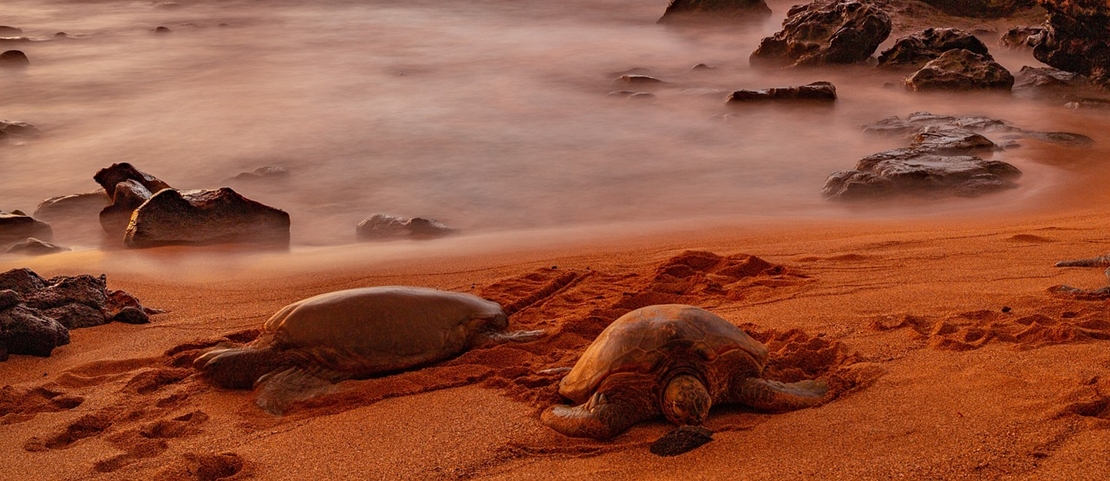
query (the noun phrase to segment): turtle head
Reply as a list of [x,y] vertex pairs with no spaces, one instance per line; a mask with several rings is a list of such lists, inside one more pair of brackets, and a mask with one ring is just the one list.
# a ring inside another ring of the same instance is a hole
[[670,380],[663,391],[661,407],[666,418],[671,422],[680,426],[687,425],[701,425],[707,417],[712,403],[712,399],[703,383],[695,375],[683,374],[674,377]]

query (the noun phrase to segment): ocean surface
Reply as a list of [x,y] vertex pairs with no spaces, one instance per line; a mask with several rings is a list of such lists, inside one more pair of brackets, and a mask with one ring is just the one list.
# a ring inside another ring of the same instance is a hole
[[[823,69],[766,70],[749,68],[748,57],[760,39],[778,30],[789,2],[770,2],[775,14],[765,21],[739,26],[672,27],[656,24],[667,0],[299,1],[180,1],[176,4],[91,0],[3,0],[0,24],[21,27],[31,42],[2,41],[0,48],[24,50],[32,64],[24,71],[0,70],[0,118],[29,122],[45,132],[41,137],[0,146],[0,209],[32,211],[44,198],[96,190],[92,174],[114,162],[129,162],[180,189],[232,187],[242,194],[291,213],[294,245],[332,245],[354,243],[354,224],[374,213],[430,217],[472,234],[690,219],[741,221],[747,218],[837,219],[867,217],[963,216],[1075,207],[1068,194],[1105,174],[1110,113],[1063,109],[1062,102],[991,93],[915,94],[896,87],[907,73],[880,71],[869,65]],[[1078,132],[1095,138],[1096,146],[1076,150],[1032,141],[995,155],[1023,169],[1018,189],[973,199],[847,204],[824,201],[819,191],[830,172],[852,168],[861,156],[904,145],[904,140],[864,134],[860,125],[917,111],[992,116],[1031,130]],[[772,105],[731,109],[724,102],[731,90],[805,84],[817,80],[833,81],[841,98],[833,107]],[[998,60],[1014,73],[1024,65],[1043,66],[1027,51],[1010,51],[996,45],[997,32],[982,34]],[[286,180],[244,182],[227,179],[262,166],[281,166],[291,173]],[[630,69],[665,80],[660,86],[628,85],[615,80]],[[621,90],[651,91],[653,98],[633,99],[609,94]],[[56,239],[80,246],[93,241],[56,232]]]

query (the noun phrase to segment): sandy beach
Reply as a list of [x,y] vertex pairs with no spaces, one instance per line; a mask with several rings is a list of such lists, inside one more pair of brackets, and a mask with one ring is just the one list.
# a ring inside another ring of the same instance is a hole
[[[157,276],[112,268],[109,255],[23,262],[45,275],[87,270],[107,272],[110,287],[126,289],[165,313],[146,326],[114,324],[73,331],[73,341],[47,358],[16,356],[2,365],[3,478],[80,479],[213,479],[226,474],[235,479],[516,479],[592,477],[598,479],[743,479],[759,477],[849,479],[931,478],[1101,479],[1108,469],[1106,453],[1110,398],[1106,397],[1110,330],[1103,301],[1079,300],[1047,292],[1056,284],[1098,289],[1106,280],[1097,269],[1060,269],[1054,261],[1103,253],[1105,212],[1083,211],[1063,215],[956,221],[818,223],[662,231],[648,236],[585,235],[584,244],[566,243],[505,251],[474,244],[452,247],[447,257],[429,243],[419,261],[349,262],[343,268],[315,269],[334,253],[293,253],[282,262],[262,258],[225,280],[200,274],[175,277],[171,252],[148,256],[166,265]],[[540,374],[545,369],[569,366],[605,324],[630,308],[664,301],[703,306],[740,326],[772,348],[767,377],[789,380],[816,375],[828,380],[837,396],[819,407],[781,414],[758,413],[738,407],[715,408],[706,425],[716,433],[712,443],[679,457],[661,458],[648,453],[648,445],[671,428],[662,419],[641,424],[607,442],[566,438],[539,423],[538,412],[556,401],[558,375]],[[247,342],[271,313],[290,301],[339,288],[393,284],[427,286],[478,294],[506,305],[529,300],[511,319],[512,327],[546,329],[550,336],[532,343],[475,350],[429,368],[375,379],[342,382],[335,392],[297,406],[280,418],[255,407],[252,393],[212,388],[188,367],[193,356],[220,341]],[[781,268],[755,275],[741,274],[753,255]],[[662,275],[677,265],[708,265],[716,266],[678,278]]]

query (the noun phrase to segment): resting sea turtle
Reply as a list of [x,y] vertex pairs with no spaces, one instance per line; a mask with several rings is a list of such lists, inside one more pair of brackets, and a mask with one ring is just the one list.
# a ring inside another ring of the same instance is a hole
[[259,388],[258,405],[278,415],[292,402],[306,399],[329,389],[337,382],[349,378],[365,378],[415,367],[452,357],[474,345],[489,340],[529,341],[541,336],[542,331],[502,332],[508,325],[507,316],[499,304],[473,295],[425,288],[391,286],[353,289],[322,294],[293,303],[283,308],[266,321],[259,337],[248,346],[212,350],[197,358],[193,365],[218,385],[227,388]]
[[670,422],[681,425],[702,425],[712,404],[738,403],[762,410],[783,411],[812,406],[821,400],[828,389],[823,382],[809,380],[788,384],[760,378],[768,356],[767,348],[727,321],[703,309],[687,305],[655,305],[635,310],[617,319],[588,347],[574,367],[560,382],[560,393],[578,406],[555,405],[544,411],[541,418],[545,424],[568,436],[606,439],[621,433],[634,424],[663,414]]

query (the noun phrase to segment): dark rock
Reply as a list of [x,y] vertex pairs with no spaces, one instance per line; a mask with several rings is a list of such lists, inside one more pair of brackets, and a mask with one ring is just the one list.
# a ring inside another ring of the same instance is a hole
[[8,50],[0,54],[0,68],[21,68],[29,66],[30,64],[29,60],[25,53],[19,50]]
[[988,55],[988,48],[975,36],[965,31],[953,28],[930,28],[898,39],[892,47],[882,52],[878,59],[878,66],[883,67],[911,67],[918,68],[949,50],[958,49],[965,49],[983,55]]
[[68,329],[57,321],[44,315],[38,310],[29,308],[23,305],[17,305],[0,311],[0,350],[10,354],[32,355],[45,357],[50,355],[55,347],[65,345],[70,342]]
[[1061,70],[1050,67],[1039,67],[1023,66],[1016,75],[1013,90],[1018,91],[1063,95],[1073,90],[1083,88],[1089,85],[1088,79],[1080,74]]
[[12,254],[18,254],[36,256],[56,253],[70,251],[71,249],[53,244],[31,237],[22,242],[14,244],[7,249],[5,253]]
[[22,296],[16,291],[9,289],[0,290],[0,311],[16,305],[23,302]]
[[700,426],[691,426],[687,425],[674,429],[658,439],[650,446],[649,451],[653,454],[664,457],[679,455],[690,451],[712,441],[712,431]]
[[285,179],[289,177],[289,171],[284,168],[275,166],[262,166],[250,172],[244,172],[237,175],[228,180],[243,181],[252,181],[278,179]]
[[837,0],[830,2],[817,2],[793,7],[783,23],[783,29],[772,36],[764,38],[749,59],[750,65],[779,66],[793,66],[831,64],[849,64],[866,60],[889,35],[891,30],[891,19],[885,12],[870,3],[854,0]]
[[786,87],[755,90],[741,90],[733,92],[727,100],[730,104],[772,101],[801,101],[834,102],[837,98],[835,86],[828,82],[820,81],[797,87]]
[[83,304],[74,303],[45,309],[40,309],[43,315],[57,321],[68,329],[73,329],[100,326],[107,323],[108,321],[100,310]]
[[1041,0],[1041,4],[1048,12],[1043,40],[1033,48],[1034,57],[1045,64],[1067,71],[1083,74],[1100,84],[1110,81],[1110,4],[1101,0]]
[[14,211],[10,213],[0,212],[0,246],[4,246],[23,241],[31,237],[48,240],[52,238],[53,233],[51,227],[47,224],[32,217],[26,215],[19,211]]
[[138,248],[177,244],[184,245],[201,245],[225,243],[243,243],[288,246],[290,222],[288,213],[243,197],[230,188],[225,187],[215,190],[201,190],[183,191],[165,189],[155,194],[135,212],[125,234],[124,241],[128,247]]
[[1084,147],[1094,144],[1094,140],[1088,136],[1080,134],[1064,132],[1042,132],[1026,131],[1017,136],[1021,138],[1028,138],[1044,142],[1071,147]]
[[1038,26],[1018,26],[1010,29],[999,39],[999,44],[1011,49],[1024,48],[1033,48],[1044,40],[1045,28]]
[[0,37],[4,37],[17,36],[23,33],[21,29],[17,27],[7,26],[0,26]]
[[717,68],[704,63],[700,63],[695,65],[690,69],[693,71],[703,71],[714,70]]
[[93,178],[105,191],[110,199],[114,199],[115,195],[115,189],[117,185],[128,180],[133,180],[137,182],[153,194],[158,192],[163,189],[170,188],[170,185],[151,175],[139,170],[129,163],[115,163],[108,167],[100,170],[95,174]]
[[666,82],[652,76],[637,74],[625,74],[618,77],[615,81],[631,84],[661,84]]
[[1014,83],[1013,75],[990,57],[982,55],[963,49],[945,51],[941,56],[929,62],[923,67],[905,80],[906,89],[915,91],[938,90],[967,90],[990,89],[1010,90]]
[[64,32],[58,32],[53,35],[56,40],[60,40],[65,39],[70,37]]
[[1021,175],[1020,169],[1002,161],[984,160],[978,157],[962,155],[957,156],[939,155],[914,149],[899,149],[875,154],[861,159],[853,171],[834,172],[827,180],[822,192],[826,198],[838,200],[851,200],[883,197],[895,194],[906,194],[936,197],[956,195],[968,197],[1015,187],[1012,181]]
[[754,19],[762,19],[771,15],[772,11],[764,0],[672,0],[658,23],[678,23],[707,20],[720,21],[750,21]]
[[53,197],[42,201],[31,216],[49,222],[61,220],[77,220],[94,219],[103,208],[111,204],[110,200],[102,189],[94,192]]
[[4,120],[0,120],[0,140],[7,138],[28,138],[35,137],[41,134],[41,131],[32,125],[24,122]]
[[115,194],[113,202],[99,212],[100,223],[105,233],[114,238],[120,238],[126,231],[134,212],[152,196],[151,192],[136,180],[130,179],[116,184],[113,190]]
[[895,116],[883,119],[873,124],[863,126],[863,131],[869,133],[889,134],[913,137],[923,128],[928,126],[947,127],[958,127],[976,132],[1009,131],[1019,131],[1019,128],[1003,120],[977,116],[959,116],[939,115],[926,112],[913,112],[905,120]]
[[159,34],[166,34],[171,33],[171,31],[168,27],[162,26],[157,26],[153,31],[154,33]]
[[911,148],[924,152],[950,154],[958,154],[983,151],[1001,150],[994,142],[980,134],[964,128],[952,126],[926,126],[917,133],[911,143]]
[[94,277],[89,275],[61,276],[45,280],[29,269],[14,269],[0,274],[0,353],[25,354],[48,356],[54,347],[69,343],[69,329],[96,326],[114,320],[132,323],[149,322],[147,312],[134,297],[122,291],[107,290],[105,276]]
[[1036,0],[921,0],[922,2],[932,6],[950,15],[967,17],[984,18],[998,18],[1008,16],[1022,9],[1031,7],[1036,4]]
[[46,281],[31,270],[26,268],[19,268],[0,273],[0,290],[12,290],[25,297],[34,293],[46,287]]
[[409,218],[385,214],[375,214],[356,225],[356,240],[363,241],[382,240],[399,238],[428,239],[443,237],[458,232],[433,219],[419,218]]

